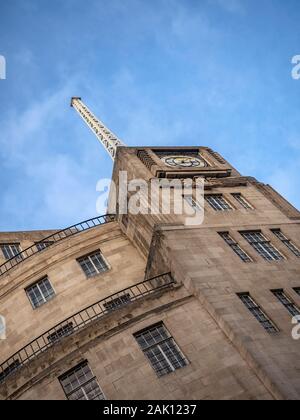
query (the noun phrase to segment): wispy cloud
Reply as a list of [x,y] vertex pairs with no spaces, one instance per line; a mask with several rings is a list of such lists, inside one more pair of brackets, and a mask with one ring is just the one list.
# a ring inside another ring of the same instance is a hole
[[[299,131],[297,82],[283,78],[290,75],[290,57],[286,57],[287,47],[296,51],[297,27],[294,14],[290,14],[284,37],[277,37],[274,31],[277,21],[271,10],[263,9],[258,1],[224,0],[187,1],[173,0],[154,0],[150,2],[131,0],[127,2],[90,0],[89,6],[76,0],[55,1],[55,7],[43,5],[37,0],[26,2],[15,0],[14,7],[6,5],[7,18],[0,27],[0,39],[10,53],[8,81],[1,85],[0,118],[1,135],[0,140],[1,173],[0,182],[2,201],[0,212],[2,229],[53,228],[66,225],[94,215],[97,196],[95,189],[98,178],[110,176],[112,164],[95,138],[68,106],[71,95],[81,95],[94,112],[129,145],[208,145],[224,154],[243,174],[255,176],[264,182],[269,182],[296,204],[300,205],[297,190],[299,175]],[[274,66],[273,57],[286,63],[286,68]],[[258,12],[264,24],[259,27]],[[289,34],[288,44],[284,44]]]

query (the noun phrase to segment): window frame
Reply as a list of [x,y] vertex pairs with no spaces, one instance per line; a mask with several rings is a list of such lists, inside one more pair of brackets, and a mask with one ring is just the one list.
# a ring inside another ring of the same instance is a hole
[[[100,249],[96,250],[82,256],[78,257],[76,260],[87,279],[88,279],[102,275],[109,271],[110,271],[111,267],[107,260]],[[92,256],[96,255],[99,254],[105,266],[105,269],[100,272],[91,258]],[[88,259],[89,264],[91,264],[96,272],[94,274],[90,274],[90,275],[86,272],[81,264],[81,261],[87,260]]]
[[[247,263],[249,263],[254,262],[253,258],[239,245],[228,231],[223,231],[225,232],[218,232],[219,235],[232,250],[239,258],[242,262]],[[243,258],[240,254],[244,254],[247,258]],[[229,238],[225,238],[225,235],[228,235]],[[238,249],[240,252],[240,253],[236,250]]]
[[[235,208],[229,200],[221,193],[217,193],[219,194],[205,194],[204,197],[205,202],[207,202],[212,209],[217,212],[230,212],[235,210]],[[211,203],[208,199],[214,197],[219,198],[229,207],[224,208],[222,205],[217,202],[215,206],[214,204],[216,203]]]
[[190,207],[197,213],[202,213],[204,210],[194,197],[193,194],[189,194],[187,195],[183,195],[184,200],[185,200]]
[[62,339],[71,335],[75,332],[75,330],[73,322],[69,322],[69,323],[64,325],[47,336],[47,339],[50,344],[54,344],[58,342]]
[[[40,242],[35,242],[35,245],[38,252],[41,252],[45,250],[46,249],[47,249],[55,243],[54,241],[38,241]],[[45,245],[44,247],[39,249],[39,246],[43,244],[44,245]]]
[[[268,315],[264,310],[252,296],[249,292],[240,292],[242,293],[237,293],[238,298],[240,299],[244,306],[251,314],[263,328],[268,334],[276,334],[280,332],[280,330],[275,323]],[[244,298],[248,298],[253,306],[252,308],[248,305],[244,299]],[[269,323],[271,327],[269,329],[265,326],[268,322]],[[259,312],[259,315],[263,317],[261,318],[258,316],[257,312]],[[264,316],[265,320],[262,320]]]
[[[175,339],[163,322],[159,322],[143,329],[137,332],[133,335],[139,348],[143,353],[150,366],[158,378],[165,376],[174,372],[191,364],[188,359],[180,348]],[[152,334],[152,332],[161,327],[163,328],[163,331],[166,337],[159,341],[149,345],[144,337],[144,341],[148,344],[146,346],[142,346],[138,339],[144,335],[148,333]],[[157,366],[153,362],[154,358],[150,358],[149,352],[154,350],[158,349],[165,363],[164,367],[158,368],[162,362],[159,360]],[[179,365],[178,367],[175,366],[166,353],[166,352],[162,347],[162,345],[172,343],[168,350],[172,349],[172,355],[177,361]]]
[[[282,305],[289,313],[292,317],[299,316],[300,316],[300,309],[296,304],[292,298],[290,298],[288,294],[287,295],[284,289],[274,289],[270,291],[277,299]],[[281,293],[281,297],[277,296]],[[291,307],[293,308],[293,312],[291,311]],[[285,300],[289,303],[285,303],[284,301]]]
[[[126,293],[126,294],[119,295],[119,296],[104,303],[103,305],[108,314],[109,313],[110,313],[121,308],[130,304],[131,302],[132,304],[132,297],[130,293]],[[121,303],[116,303],[119,302]]]
[[[20,255],[22,252],[21,244],[18,242],[14,242],[16,243],[1,243],[0,246],[4,259],[7,261],[14,259],[18,260],[18,259],[22,260],[23,259],[22,255]],[[11,253],[11,249],[10,247],[17,247],[19,251],[18,253],[14,255],[12,251]],[[10,252],[11,254],[12,252],[12,256],[8,258],[5,254],[6,252],[8,256]],[[9,247],[9,253],[8,254],[4,247]]]
[[1,384],[12,374],[22,367],[22,364],[19,359],[16,359],[11,363],[4,369],[0,372],[0,384]]
[[280,228],[273,228],[275,229],[270,229],[271,231],[277,239],[281,241],[296,257],[300,258],[300,250],[292,240],[288,239],[289,238],[284,234]]
[[[266,261],[270,262],[274,262],[285,261],[286,259],[282,252],[279,251],[273,244],[264,234],[261,230],[252,230],[248,231],[240,231],[239,233],[258,254]],[[250,235],[260,235],[262,238],[262,240],[251,240]],[[278,258],[274,258],[276,254],[278,254]],[[270,252],[271,250],[274,255]],[[268,245],[268,247],[265,246]]]
[[294,287],[293,289],[295,293],[299,296],[300,296],[300,287]]
[[[30,302],[32,307],[34,310],[38,309],[46,304],[56,297],[56,292],[48,276],[44,276],[44,277],[28,286],[24,289],[29,301]],[[37,306],[35,306],[28,292],[32,287],[37,287],[39,292],[41,295],[43,299],[43,303],[42,303]],[[45,298],[44,293],[43,293],[39,284],[39,283],[40,283],[46,280],[49,282],[49,283],[53,293],[51,295],[48,300]]]
[[[95,381],[98,387],[100,392],[97,396],[104,396],[98,400],[106,400],[106,397],[101,386],[100,385],[98,379],[94,374],[87,360],[83,360],[75,366],[63,374],[58,377],[58,380],[63,390],[67,400],[74,400],[74,399],[70,399],[71,395],[72,395],[81,390],[84,396],[87,397],[87,393],[84,387]],[[81,368],[85,368],[83,367],[87,367],[92,377],[80,385],[78,378],[76,377],[79,384],[76,388],[72,389],[69,393],[66,389],[66,385],[64,386],[62,382],[68,377],[70,377],[76,373],[76,371],[79,372]],[[97,400],[97,397],[92,399],[87,398],[83,399],[89,401],[93,400]],[[77,402],[80,399],[75,399]]]
[[246,199],[242,193],[231,193],[231,196],[244,208],[242,209],[249,210],[255,210],[252,204]]

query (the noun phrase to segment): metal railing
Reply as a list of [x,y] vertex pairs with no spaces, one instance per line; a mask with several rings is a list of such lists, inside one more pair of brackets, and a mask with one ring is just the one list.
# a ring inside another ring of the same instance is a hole
[[156,292],[173,286],[177,282],[172,278],[171,273],[166,273],[144,281],[122,290],[99,301],[64,320],[32,341],[0,365],[0,384],[4,382],[6,378],[16,372],[20,368],[59,342],[66,337],[72,335],[77,331],[88,325],[92,322],[132,303]]
[[115,215],[105,215],[96,217],[77,224],[56,232],[29,247],[17,254],[12,258],[8,260],[0,266],[0,276],[6,273],[32,256],[38,253],[42,252],[58,242],[59,242],[74,235],[89,229],[111,222],[115,220]]

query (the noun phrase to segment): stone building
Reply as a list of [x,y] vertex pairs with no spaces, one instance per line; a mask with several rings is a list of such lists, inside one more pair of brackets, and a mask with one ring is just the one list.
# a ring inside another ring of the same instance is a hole
[[[6,340],[0,340],[0,399],[36,399],[125,399],[191,400],[214,399],[300,399],[300,341],[292,337],[292,317],[300,314],[300,213],[273,189],[251,177],[241,175],[221,155],[206,147],[121,147],[117,148],[112,178],[118,186],[119,171],[127,171],[128,180],[141,179],[149,183],[154,179],[204,179],[205,199],[205,220],[200,226],[186,226],[183,216],[175,214],[119,214],[118,205],[116,214],[96,218],[61,231],[0,233],[0,313],[6,320]],[[196,198],[189,197],[189,204],[197,210]]]

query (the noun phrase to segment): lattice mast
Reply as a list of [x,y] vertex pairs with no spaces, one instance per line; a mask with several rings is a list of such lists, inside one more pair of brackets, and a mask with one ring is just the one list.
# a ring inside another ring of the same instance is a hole
[[82,101],[80,97],[73,97],[71,100],[71,105],[78,113],[88,126],[93,132],[104,147],[112,159],[113,160],[115,159],[117,147],[120,146],[125,146],[125,144],[98,119],[89,109]]

